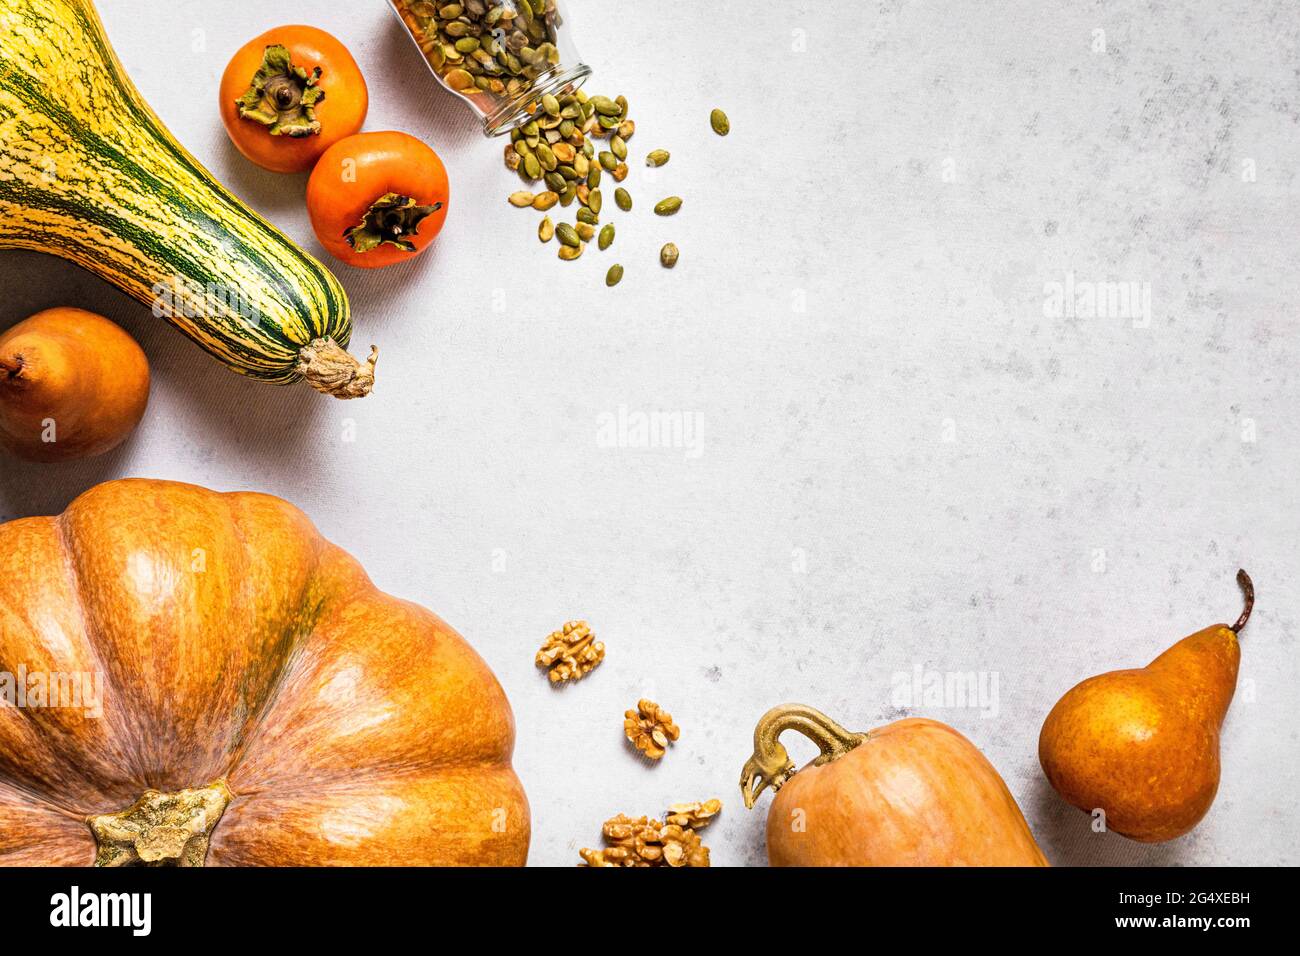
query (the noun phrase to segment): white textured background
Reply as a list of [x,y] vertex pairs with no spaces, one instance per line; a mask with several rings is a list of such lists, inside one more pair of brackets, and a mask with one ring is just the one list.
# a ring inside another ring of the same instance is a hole
[[[672,164],[653,174],[633,163],[634,214],[617,214],[617,244],[569,265],[535,240],[537,214],[505,204],[515,182],[464,106],[439,90],[383,1],[318,0],[309,19],[350,44],[371,85],[370,129],[403,128],[437,148],[453,176],[450,218],[436,246],[415,264],[369,274],[338,268],[354,302],[356,353],[373,340],[382,350],[376,394],[353,404],[246,381],[224,370],[142,307],[72,266],[31,253],[0,253],[0,328],[54,304],[89,307],[122,322],[144,345],[156,375],[149,415],[128,445],[100,460],[53,468],[1,462],[0,518],[55,512],[94,482],[134,474],[276,493],[301,506],[388,591],[429,605],[469,637],[508,688],[519,727],[516,763],[533,804],[533,864],[571,865],[607,816],[717,795],[727,807],[707,836],[717,865],[763,862],[762,812],[744,812],[735,785],[757,716],[787,699],[816,704],[856,730],[897,719],[890,678],[898,671],[991,672],[1000,681],[997,717],[962,708],[912,708],[962,729],[1002,772],[1055,863],[1300,863],[1297,833],[1298,366],[1297,169],[1300,162],[1300,14],[1290,0],[1167,2],[569,2],[578,45],[596,71],[588,90],[629,96],[638,128],[631,153],[670,148]],[[1083,676],[1144,662],[1185,633],[1238,614],[1237,566],[1255,575],[1260,605],[1244,637],[1241,683],[1224,731],[1223,783],[1211,814],[1191,836],[1156,848],[1089,833],[1087,818],[1056,800],[1037,769],[1037,729],[1054,699]],[[267,28],[306,17],[302,2],[99,2],[110,38],[138,86],[179,139],[250,203],[319,255],[303,206],[304,179],[253,168],[228,143],[215,107],[217,78],[237,45]],[[703,451],[600,448],[597,420],[621,406],[699,415]],[[1149,283],[1152,319],[1044,317],[1044,284],[1075,279]],[[587,617],[609,648],[607,663],[581,685],[556,693],[531,662],[541,638],[569,617]],[[622,741],[621,712],[644,693],[659,699],[683,726],[683,738],[659,767],[647,767]],[[676,219],[657,220],[649,206],[671,192],[686,198]],[[669,238],[683,249],[675,272],[660,270],[655,252]],[[729,111],[734,132],[718,140],[706,119],[715,104]],[[621,287],[605,290],[602,275],[615,259],[627,267]]]

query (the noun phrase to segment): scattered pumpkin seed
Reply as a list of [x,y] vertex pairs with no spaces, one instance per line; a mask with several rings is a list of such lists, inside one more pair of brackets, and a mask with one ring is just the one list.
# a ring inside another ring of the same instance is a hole
[[620,210],[626,212],[631,211],[633,206],[632,199],[627,190],[622,187],[617,187],[614,194],[616,204]]
[[534,201],[534,194],[529,191],[516,191],[509,196],[509,200],[510,204],[518,208],[530,207]]
[[618,165],[611,173],[611,175],[616,182],[621,182],[625,180],[629,172],[629,166],[624,162]]
[[676,214],[680,209],[682,205],[682,199],[676,196],[672,196],[659,201],[654,208],[654,212],[660,216],[670,216]]
[[618,165],[619,161],[618,157],[612,152],[606,150],[600,152],[598,157],[600,166],[607,170],[612,171]]
[[665,268],[672,269],[676,264],[679,257],[679,248],[674,244],[670,242],[663,246],[660,252],[660,262]]
[[558,117],[561,111],[561,107],[556,97],[548,93],[543,95],[542,100],[542,105],[544,110],[549,116]]
[[557,192],[549,190],[538,194],[533,198],[532,207],[539,211],[545,211],[554,207],[558,201],[559,197]]
[[718,136],[726,136],[730,131],[730,125],[728,116],[720,109],[714,108],[710,115],[710,123],[713,130]]
[[621,264],[614,264],[608,270],[605,281],[607,287],[612,287],[618,284],[623,277],[624,269]]
[[626,143],[619,135],[615,134],[610,137],[610,151],[616,156],[619,161],[625,160],[628,152]]
[[538,232],[539,240],[543,243],[549,242],[554,235],[555,231],[554,225],[549,216],[544,217],[539,225]]
[[584,248],[581,244],[577,246],[562,245],[558,247],[558,256],[561,260],[570,261],[575,260],[581,256]]
[[556,238],[564,245],[572,247],[578,247],[583,243],[574,227],[567,223],[561,223],[556,228]]
[[578,221],[592,225],[599,224],[599,217],[596,212],[588,207],[577,210],[576,217]]
[[659,167],[667,164],[670,158],[670,154],[667,150],[657,149],[652,151],[647,155],[646,162],[647,166],[654,167]]
[[613,223],[608,223],[601,230],[598,237],[598,246],[601,251],[605,250],[613,243],[615,236],[615,227]]
[[593,189],[589,191],[587,203],[588,208],[596,215],[598,216],[601,210],[603,203],[602,195],[600,189]]

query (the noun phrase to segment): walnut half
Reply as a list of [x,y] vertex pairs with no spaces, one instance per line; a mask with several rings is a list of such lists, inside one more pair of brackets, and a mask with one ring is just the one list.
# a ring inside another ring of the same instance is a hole
[[680,729],[673,721],[671,715],[656,703],[645,699],[640,699],[636,710],[626,710],[624,724],[625,736],[640,751],[653,760],[661,759],[665,754],[668,743],[680,739]]
[[672,804],[667,809],[665,823],[696,830],[705,828],[721,810],[722,806],[720,799],[714,798],[703,802],[681,803]]
[[594,636],[586,621],[571,621],[564,624],[563,628],[550,634],[537,653],[535,660],[537,665],[549,669],[549,680],[553,683],[581,679],[603,661],[605,654],[605,644],[594,640]]

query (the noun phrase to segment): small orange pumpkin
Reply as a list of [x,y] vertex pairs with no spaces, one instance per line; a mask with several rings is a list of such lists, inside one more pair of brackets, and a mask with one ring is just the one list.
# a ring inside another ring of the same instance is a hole
[[0,695],[23,695],[0,709],[0,865],[523,865],[531,831],[526,797],[510,765],[515,727],[507,699],[488,667],[450,627],[425,609],[378,592],[355,560],[320,537],[303,513],[280,499],[253,493],[220,494],[184,483],[131,479],[101,484],[77,498],[61,516],[19,519],[0,526],[0,673]]
[[[769,861],[773,866],[1048,866],[1021,812],[1001,777],[979,750],[952,727],[930,719],[908,718],[866,733],[851,733],[819,711],[802,705],[782,705],[763,715],[755,731],[755,751],[742,770],[741,786],[746,806],[752,808],[756,796],[769,786],[777,792],[769,812],[766,830]],[[822,753],[798,773],[778,738],[786,730],[797,730],[817,743]]]
[[43,462],[72,460],[102,454],[119,445],[139,423],[147,405],[150,377],[146,356],[131,336],[107,318],[85,310],[65,307],[48,309],[23,320],[0,335],[0,446],[23,458]]

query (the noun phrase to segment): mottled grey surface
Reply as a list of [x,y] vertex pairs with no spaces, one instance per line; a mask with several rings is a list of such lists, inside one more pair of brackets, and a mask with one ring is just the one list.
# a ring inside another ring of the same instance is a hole
[[[3,464],[0,517],[53,512],[98,480],[138,474],[273,492],[299,504],[387,590],[433,607],[471,639],[508,688],[519,725],[516,763],[534,806],[533,863],[568,866],[613,812],[654,813],[673,800],[722,796],[727,810],[708,835],[718,865],[763,862],[762,813],[742,810],[735,785],[756,717],[778,701],[807,701],[862,729],[914,712],[949,721],[977,742],[1003,774],[1055,863],[1268,864],[1300,862],[1297,834],[1297,438],[1297,165],[1300,161],[1300,14],[1292,2],[691,3],[570,2],[578,43],[595,72],[589,90],[628,94],[638,126],[632,154],[668,147],[672,164],[628,179],[637,202],[611,251],[563,264],[533,236],[537,215],[505,204],[514,182],[463,106],[438,90],[384,4],[320,0],[310,19],[349,42],[371,83],[370,129],[404,128],[436,146],[454,178],[450,217],[438,245],[416,265],[369,274],[339,268],[355,307],[358,349],[374,340],[383,352],[374,396],[348,404],[232,376],[125,296],[66,264],[26,252],[0,254],[0,328],[48,305],[82,305],[117,319],[142,341],[156,374],[150,414],[128,446],[100,460],[56,468]],[[1088,674],[1146,661],[1183,634],[1238,613],[1237,566],[1255,575],[1260,606],[1245,636],[1241,683],[1224,731],[1223,783],[1212,813],[1190,837],[1153,848],[1090,832],[1087,818],[1056,800],[1037,769],[1037,729],[1056,696]],[[315,252],[298,178],[261,172],[230,148],[216,114],[215,83],[235,46],[266,28],[305,17],[301,2],[132,3],[101,0],[109,35],[139,87],[184,144],[251,203]],[[540,638],[568,617],[587,617],[610,649],[606,665],[578,686],[556,693],[531,663]],[[647,768],[622,742],[621,712],[645,694],[666,705],[685,732],[661,766]],[[915,670],[997,679],[996,708],[935,706],[898,697],[894,675]],[[688,448],[610,447],[599,429],[620,410],[675,413],[699,428]],[[1135,284],[1137,297],[1097,316],[1086,308],[1099,283]],[[649,206],[671,192],[686,198],[676,219],[656,220]],[[726,107],[735,131],[722,141],[707,126],[710,107]],[[661,271],[655,253],[670,238],[683,250],[675,272]],[[1053,308],[1068,281],[1084,309]],[[616,291],[601,281],[613,260],[627,267]]]

